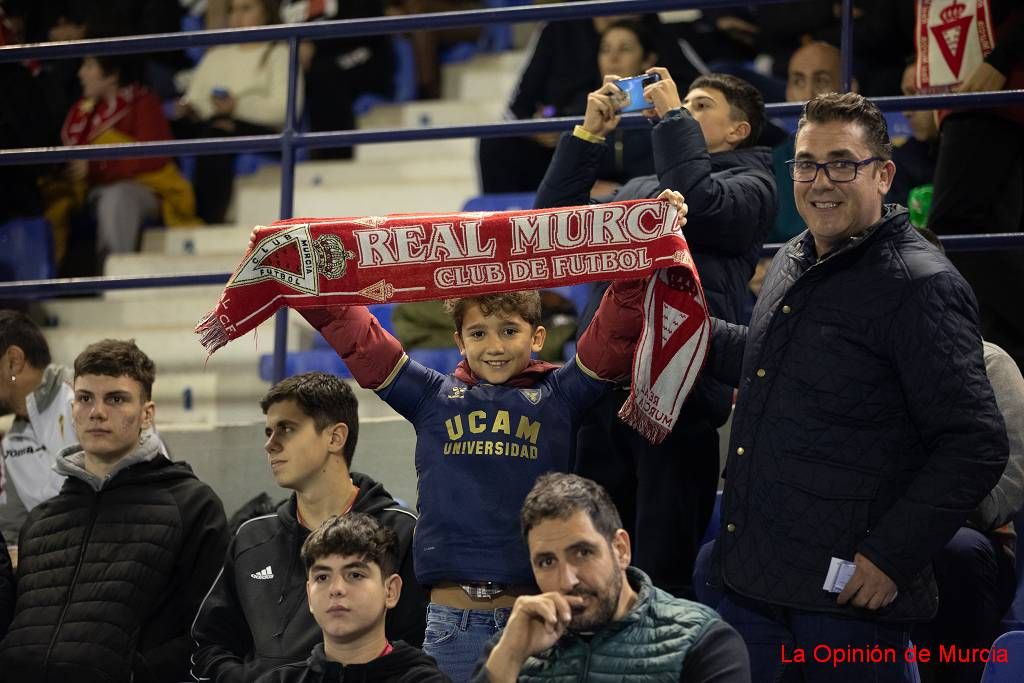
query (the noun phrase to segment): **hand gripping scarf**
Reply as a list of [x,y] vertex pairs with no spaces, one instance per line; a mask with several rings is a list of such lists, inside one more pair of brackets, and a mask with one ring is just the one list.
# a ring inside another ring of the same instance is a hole
[[255,244],[231,277],[215,308],[195,328],[209,353],[250,331],[284,305],[295,308],[435,300],[526,289],[541,289],[601,280],[651,277],[646,291],[643,328],[633,362],[632,392],[619,415],[654,444],[667,437],[704,361],[710,337],[710,325],[700,281],[678,223],[676,209],[665,200],[643,200],[530,211],[390,215],[349,218],[307,218],[282,221],[257,229]]

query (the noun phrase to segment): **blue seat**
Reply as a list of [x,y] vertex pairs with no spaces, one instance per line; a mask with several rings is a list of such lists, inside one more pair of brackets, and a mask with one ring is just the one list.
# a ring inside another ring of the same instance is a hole
[[1007,662],[990,662],[986,664],[981,683],[1019,683],[1024,680],[1024,631],[1010,631],[998,637],[992,646],[997,652],[1005,649]]
[[461,355],[457,348],[451,347],[449,348],[424,348],[412,349],[407,352],[410,358],[425,366],[445,374],[451,374],[462,359]]
[[55,276],[55,266],[53,252],[53,239],[51,226],[44,217],[29,217],[14,219],[0,225],[0,281],[9,281],[47,279]]
[[490,193],[476,196],[468,199],[462,208],[463,211],[500,211],[532,209],[534,204],[535,193]]
[[[352,378],[351,374],[341,359],[333,349],[314,348],[310,350],[289,352],[286,356],[285,375],[287,377],[308,372],[324,372],[344,378]],[[264,354],[260,356],[259,371],[260,378],[266,381],[273,381],[273,354]]]
[[573,303],[577,315],[581,315],[586,308],[594,288],[590,282],[577,285],[572,285],[550,288],[547,291],[555,292]]
[[[375,304],[368,306],[369,312],[376,317],[381,326],[390,333],[394,334],[394,330],[392,322],[392,314],[395,304]],[[331,347],[321,334],[316,333],[313,338],[312,349],[331,349]]]

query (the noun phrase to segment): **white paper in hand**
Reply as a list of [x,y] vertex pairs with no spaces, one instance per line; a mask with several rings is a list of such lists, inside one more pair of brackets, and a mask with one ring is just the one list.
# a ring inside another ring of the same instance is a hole
[[832,557],[823,587],[823,590],[832,593],[839,593],[843,590],[856,568],[855,563],[838,558]]

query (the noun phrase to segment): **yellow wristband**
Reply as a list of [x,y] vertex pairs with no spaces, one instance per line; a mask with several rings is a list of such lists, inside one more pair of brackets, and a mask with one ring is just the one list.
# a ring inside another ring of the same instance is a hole
[[590,143],[601,143],[605,142],[605,137],[591,133],[585,129],[580,125],[576,125],[573,131],[573,136]]

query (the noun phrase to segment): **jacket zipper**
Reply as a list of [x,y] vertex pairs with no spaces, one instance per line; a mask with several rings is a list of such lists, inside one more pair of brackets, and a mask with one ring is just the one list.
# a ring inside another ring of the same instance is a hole
[[73,575],[66,597],[65,602],[55,627],[53,635],[44,659],[45,665],[45,678],[49,680],[49,667],[51,655],[57,641],[61,627],[68,611],[74,590],[84,561],[84,557],[98,513],[99,499],[103,492],[99,491],[95,495],[88,525],[85,532]]

